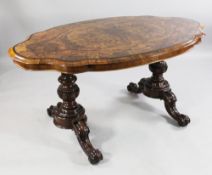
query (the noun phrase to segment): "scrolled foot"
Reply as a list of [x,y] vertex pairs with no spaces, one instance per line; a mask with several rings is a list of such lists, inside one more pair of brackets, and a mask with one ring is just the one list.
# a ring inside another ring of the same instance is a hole
[[182,126],[187,126],[190,122],[190,118],[186,115],[182,114],[180,114],[180,117],[179,115],[177,120],[180,127],[181,126],[184,127]]
[[56,106],[51,105],[47,110],[47,114],[51,117],[53,117],[54,112],[57,108],[58,110],[62,104],[61,102],[58,102]]
[[53,112],[55,107],[51,105],[47,110],[47,114],[51,117],[53,117]]
[[76,121],[73,125],[73,129],[81,146],[83,150],[86,154],[88,156],[88,160],[89,160],[91,164],[96,164],[103,159],[102,153],[97,149],[95,149],[89,139],[89,135],[88,137],[90,131],[84,120],[80,120],[82,121]]
[[93,149],[95,150],[92,150],[88,156],[88,159],[90,163],[94,165],[98,163],[99,163],[99,160],[100,162],[103,158],[102,153],[97,149]]
[[169,91],[164,93],[163,94],[163,98],[165,103],[165,107],[167,111],[171,116],[173,118],[178,122],[178,125],[183,127],[188,125],[190,122],[190,118],[186,115],[179,113],[176,107],[176,101],[177,101],[176,97],[173,92]]
[[140,86],[135,83],[132,82],[128,84],[130,85],[127,86],[127,90],[132,93],[136,93],[135,94],[143,92],[141,91],[143,90],[139,87]]

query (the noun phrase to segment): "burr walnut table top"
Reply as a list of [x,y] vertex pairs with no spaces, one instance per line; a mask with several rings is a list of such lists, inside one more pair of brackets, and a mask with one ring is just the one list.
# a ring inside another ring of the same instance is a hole
[[25,41],[16,45],[9,49],[9,53],[15,63],[26,69],[37,70],[44,70],[51,69],[66,73],[77,73],[89,71],[111,70],[125,68],[144,64],[148,64],[166,59],[180,54],[186,51],[199,42],[203,34],[200,24],[197,22],[189,19],[179,18],[171,18],[147,16],[133,16],[129,17],[116,17],[86,21],[59,26],[32,35]]

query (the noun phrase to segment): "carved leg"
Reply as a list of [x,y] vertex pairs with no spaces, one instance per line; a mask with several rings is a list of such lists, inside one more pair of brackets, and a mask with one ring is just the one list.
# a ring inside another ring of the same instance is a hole
[[138,85],[134,83],[130,83],[127,88],[129,92],[136,93],[142,93],[147,96],[153,98],[157,98],[165,101],[165,107],[167,111],[171,116],[173,118],[177,121],[180,126],[186,126],[190,121],[189,117],[183,114],[180,114],[176,108],[176,101],[177,101],[176,97],[172,91],[171,90],[168,81],[164,80],[163,73],[167,71],[167,66],[166,62],[162,61],[160,62],[154,63],[149,65],[149,67],[150,71],[154,74],[149,78],[144,78],[139,81]]
[[54,118],[54,124],[59,127],[62,128],[69,129],[73,129],[82,148],[87,155],[89,160],[92,164],[96,164],[97,163],[104,158],[103,157],[101,153],[101,152],[93,147],[89,139],[89,129],[86,123],[87,119],[86,115],[85,114],[85,109],[79,104],[75,101],[75,100],[79,94],[79,87],[74,83],[77,79],[75,75],[69,74],[65,74],[61,73],[63,74],[58,79],[61,84],[58,89],[58,93],[59,97],[63,100],[63,102],[59,102],[56,106],[51,106],[47,109],[47,113],[52,117]]
[[89,160],[92,164],[96,164],[97,163],[104,158],[99,150],[94,148],[91,143],[89,139],[88,135],[90,131],[88,127],[85,122],[86,121],[78,121],[80,122],[75,122],[73,126],[73,130],[74,130],[80,144],[82,148],[87,155]]
[[190,124],[190,118],[186,115],[182,114],[181,115],[178,111],[176,107],[176,102],[177,100],[175,94],[173,92],[169,91],[170,92],[164,92],[163,94],[163,98],[165,105],[165,107],[168,113],[178,122],[179,126],[186,126],[189,122]]

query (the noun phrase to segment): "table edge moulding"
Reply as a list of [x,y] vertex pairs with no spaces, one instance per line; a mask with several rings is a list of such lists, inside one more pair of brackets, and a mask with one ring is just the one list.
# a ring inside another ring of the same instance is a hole
[[[49,58],[48,56],[43,58],[35,57],[27,57],[27,55],[22,54],[24,49],[26,50],[24,43],[30,42],[31,39],[37,37],[37,41],[39,39],[40,35],[44,35],[46,33],[56,30],[60,30],[60,26],[56,27],[40,32],[31,35],[28,39],[21,43],[20,43],[9,49],[9,54],[15,63],[21,67],[25,69],[36,70],[56,70],[60,72],[67,73],[79,73],[89,71],[100,71],[113,70],[127,68],[141,65],[148,64],[160,61],[176,56],[185,52],[195,45],[201,41],[201,37],[205,34],[202,31],[203,27],[197,22],[189,19],[179,18],[174,17],[170,18],[165,17],[143,16],[132,16],[128,17],[116,17],[101,19],[85,21],[69,24],[67,26],[76,30],[79,28],[86,30],[87,24],[94,24],[89,26],[93,30],[91,35],[95,35],[95,32],[99,29],[98,25],[95,29],[95,25],[102,22],[102,24],[106,23],[104,26],[114,28],[113,24],[107,25],[107,21],[113,20],[118,23],[120,21],[120,25],[122,25],[122,20],[137,22],[141,18],[147,19],[156,21],[155,24],[151,24],[154,28],[157,23],[157,19],[159,21],[170,21],[175,20],[184,23],[189,22],[187,23],[195,24],[196,30],[196,35],[192,36],[187,40],[182,41],[174,43],[175,44],[168,47],[160,47],[155,50],[147,50],[147,52],[138,52],[129,51],[128,53],[118,54],[114,58],[110,59],[106,57],[99,58],[95,58],[96,55],[91,55],[94,57],[83,59],[75,60],[71,54],[71,61],[63,60],[55,58]],[[123,39],[125,32],[130,34],[130,28],[127,28],[122,37]],[[114,33],[115,34],[107,32],[111,35],[111,38],[105,38],[110,39],[116,34],[116,30]],[[49,39],[46,43],[50,45],[52,41]],[[79,37],[85,33],[78,33]],[[166,32],[161,29],[161,33]],[[81,48],[79,48],[78,52],[81,52]],[[153,42],[158,40],[154,38]],[[110,52],[113,52],[112,47]],[[94,38],[91,36],[89,39]],[[72,47],[74,48],[77,43]],[[58,31],[58,35],[61,33]],[[144,34],[148,36],[148,33]],[[106,56],[110,56],[108,53]],[[162,28],[164,26],[161,24]],[[63,25],[62,27],[67,25]],[[186,25],[183,26],[186,27]]]

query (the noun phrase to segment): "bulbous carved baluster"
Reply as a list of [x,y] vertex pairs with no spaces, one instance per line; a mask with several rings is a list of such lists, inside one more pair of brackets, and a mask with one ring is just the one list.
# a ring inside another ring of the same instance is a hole
[[154,63],[149,65],[149,68],[152,73],[152,76],[148,78],[143,78],[139,81],[138,85],[134,83],[130,83],[127,88],[129,92],[136,93],[142,93],[147,96],[149,97],[156,98],[164,100],[165,104],[165,107],[168,113],[177,121],[180,126],[186,126],[190,121],[189,117],[183,114],[180,114],[176,108],[176,97],[172,91],[171,90],[168,81],[164,79],[163,74],[163,73],[167,71],[168,66],[167,66],[166,62],[162,61],[160,62]]
[[75,75],[71,74],[62,74],[58,79],[60,83],[61,83],[57,91],[59,96],[63,101],[64,102],[60,102],[55,106],[50,106],[47,110],[48,114],[52,117],[54,118],[54,122],[56,126],[63,128],[69,129],[73,129],[82,148],[88,157],[89,161],[93,164],[95,164],[99,162],[99,161],[103,159],[101,152],[93,147],[89,139],[89,129],[86,123],[87,119],[86,115],[85,114],[85,110],[81,105],[77,103],[75,99],[78,97],[80,91],[78,86],[75,83],[77,79]]

